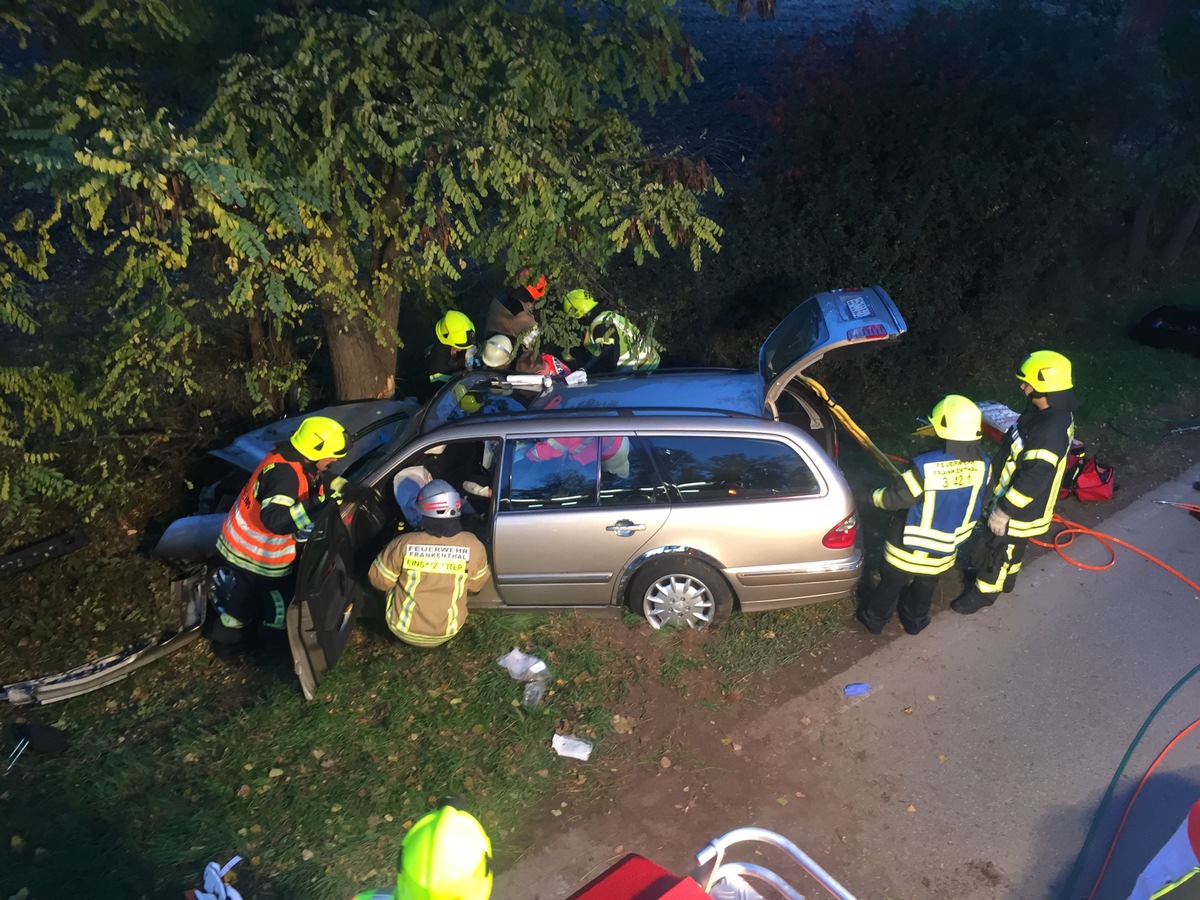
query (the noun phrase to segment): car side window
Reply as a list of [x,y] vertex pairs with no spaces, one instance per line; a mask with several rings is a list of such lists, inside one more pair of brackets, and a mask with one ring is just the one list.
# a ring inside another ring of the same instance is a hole
[[820,493],[820,483],[804,458],[790,445],[777,441],[735,436],[724,437],[678,436],[651,437],[654,459],[667,479],[672,498],[678,502],[742,501],[784,496],[791,497]]
[[645,448],[635,439],[624,435],[601,439],[601,466],[599,504],[604,507],[622,507],[646,505],[667,502],[667,492]]
[[598,450],[600,439],[549,435],[540,438],[511,440],[506,443],[505,473],[500,501],[500,511],[559,509],[596,507],[597,503],[597,485],[600,461]]

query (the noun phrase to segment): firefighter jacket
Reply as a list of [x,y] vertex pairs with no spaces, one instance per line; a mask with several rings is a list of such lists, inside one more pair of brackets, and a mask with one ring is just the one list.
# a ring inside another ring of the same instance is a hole
[[533,312],[535,302],[526,289],[511,290],[492,301],[488,309],[484,333],[488,336],[495,334],[504,334],[512,339],[514,347],[531,345],[538,335],[537,322]]
[[993,461],[994,469],[996,506],[1010,516],[1008,535],[1014,538],[1028,538],[1044,534],[1049,528],[1066,466],[1074,430],[1073,414],[1074,401],[1072,396],[1069,403],[1041,410],[1031,403],[1005,435],[1001,447]]
[[437,537],[422,530],[394,538],[375,559],[368,576],[371,585],[386,593],[386,621],[391,631],[407,643],[419,646],[435,646],[446,642],[460,630],[468,615],[466,594],[478,592],[489,580],[490,574],[484,545],[472,533],[461,531],[450,537]]
[[217,545],[218,554],[237,568],[266,577],[281,577],[291,572],[297,553],[297,537],[306,538],[318,513],[332,495],[321,474],[286,442],[279,445],[263,459],[241,492],[226,518]]
[[429,379],[431,383],[437,384],[449,381],[455,375],[473,367],[475,355],[475,350],[472,346],[462,350],[454,348],[436,341],[430,348],[428,355],[428,365]]
[[1200,802],[1197,802],[1179,827],[1142,872],[1136,882],[1128,900],[1176,900],[1186,900],[1200,896],[1200,815]]
[[588,326],[584,338],[584,347],[595,356],[608,356],[617,371],[652,371],[659,365],[659,355],[652,342],[627,318],[614,310],[604,310],[594,317]]
[[990,479],[990,465],[977,442],[947,442],[946,448],[920,454],[914,458],[912,466],[891,487],[877,489],[872,496],[873,504],[879,508],[901,512],[894,518],[885,547],[885,560],[899,570],[920,575],[935,575],[950,569],[954,564],[958,547],[969,537],[982,512]]
[[584,466],[591,466],[599,455],[605,470],[610,471],[623,463],[627,471],[628,467],[629,439],[623,436],[601,437],[569,437],[549,438],[535,442],[525,453],[526,459],[539,462],[565,456]]

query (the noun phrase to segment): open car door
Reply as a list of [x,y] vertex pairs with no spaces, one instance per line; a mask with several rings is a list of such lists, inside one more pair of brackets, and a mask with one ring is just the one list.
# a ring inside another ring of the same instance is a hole
[[302,549],[297,576],[295,597],[286,614],[286,628],[295,671],[306,699],[312,700],[320,681],[342,655],[351,632],[362,598],[362,590],[353,577],[351,570],[355,560],[352,539],[336,504],[329,504],[314,523],[312,534]]
[[799,377],[806,369],[827,356],[843,357],[881,342],[895,340],[905,333],[907,324],[883,287],[876,287],[833,290],[810,297],[793,310],[770,334],[760,349],[759,371],[764,383],[765,412],[775,419],[797,425],[811,435],[832,459],[837,459],[837,435],[835,422],[829,403]]
[[866,288],[833,290],[810,297],[793,310],[770,334],[760,349],[759,370],[764,382],[767,407],[772,407],[793,379],[821,359],[833,355],[841,356],[877,342],[895,340],[906,332],[907,326],[894,302],[880,285]]

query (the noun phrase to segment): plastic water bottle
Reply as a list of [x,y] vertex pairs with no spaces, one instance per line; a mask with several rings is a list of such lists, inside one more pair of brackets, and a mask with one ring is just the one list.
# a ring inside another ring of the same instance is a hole
[[522,706],[527,709],[531,709],[541,706],[547,693],[547,687],[550,677],[550,671],[543,661],[539,660],[528,669],[524,675],[525,684],[522,699]]

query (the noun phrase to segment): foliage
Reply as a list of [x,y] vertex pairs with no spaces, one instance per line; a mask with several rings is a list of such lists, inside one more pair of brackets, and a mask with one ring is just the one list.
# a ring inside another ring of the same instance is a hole
[[[244,8],[227,31],[206,7],[141,0],[128,4],[30,4],[1,23],[26,35],[74,31],[75,40],[49,40],[0,79],[0,159],[16,212],[0,235],[0,293],[9,319],[33,319],[14,293],[30,283],[56,279],[56,263],[83,257],[108,296],[80,313],[92,329],[91,369],[79,372],[70,358],[55,360],[56,371],[81,393],[76,402],[98,432],[146,421],[172,399],[200,396],[195,357],[215,326],[229,319],[246,322],[248,340],[228,348],[226,370],[241,374],[261,413],[278,408],[282,395],[303,377],[308,359],[287,347],[292,337],[323,329],[340,398],[386,395],[403,339],[402,302],[441,301],[468,265],[501,261],[512,268],[533,262],[551,275],[583,265],[598,270],[625,250],[637,262],[665,247],[686,248],[694,266],[706,246],[715,251],[720,230],[700,209],[699,195],[720,188],[702,161],[648,154],[628,115],[680,93],[695,74],[698,57],[682,40],[671,4],[653,0],[562,4],[533,0],[524,4],[396,2],[360,12],[360,4],[268,8],[255,35],[246,30]],[[5,381],[6,392],[33,373],[14,368]],[[44,290],[38,314],[66,299]]]
[[766,197],[778,199],[777,214],[788,229],[784,258],[775,264],[821,286],[883,282],[900,300],[912,327],[934,331],[945,321],[980,312],[1003,318],[990,304],[1014,291],[1025,291],[1055,261],[1078,250],[1087,233],[1130,197],[1128,161],[1120,154],[1120,125],[1147,95],[1119,45],[1114,22],[1087,9],[1052,10],[1021,0],[1008,0],[963,11],[917,12],[903,29],[880,33],[864,18],[843,41],[814,39],[790,63],[756,113],[772,134],[757,169]]

